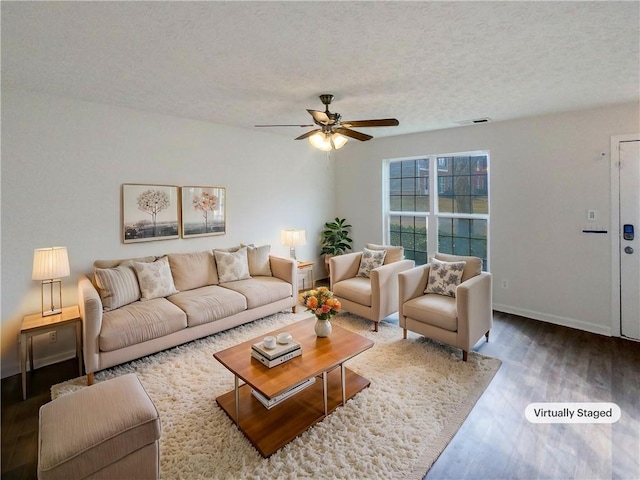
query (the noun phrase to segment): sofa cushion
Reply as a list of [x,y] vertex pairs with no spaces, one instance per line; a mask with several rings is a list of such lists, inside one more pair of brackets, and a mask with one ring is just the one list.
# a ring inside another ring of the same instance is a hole
[[113,351],[176,332],[187,327],[186,313],[164,298],[157,298],[145,302],[139,301],[105,313],[103,315],[102,327],[100,332],[99,345],[101,351]]
[[219,280],[220,283],[224,283],[242,280],[250,278],[249,271],[247,253],[247,247],[243,247],[234,252],[227,252],[220,250],[214,250]]
[[482,272],[482,261],[479,257],[469,256],[463,256],[439,253],[437,252],[434,257],[439,260],[447,262],[455,262],[462,261],[466,262],[465,268],[462,277],[462,282],[474,277]]
[[141,300],[145,301],[150,299],[165,297],[177,293],[173,280],[168,259],[166,256],[150,263],[138,262],[133,262],[133,267],[137,275],[141,293]]
[[215,285],[203,287],[193,290],[185,291],[168,297],[168,300],[186,313],[188,326],[191,327],[202,324],[207,323],[233,315],[247,309],[247,302],[245,297],[233,291]]
[[334,296],[344,299],[352,301],[361,305],[371,306],[372,304],[371,280],[363,277],[354,277],[338,282],[333,285],[333,290]]
[[175,287],[178,291],[183,291],[190,290],[204,286],[218,284],[218,279],[213,251],[203,251],[201,252],[185,253],[169,254],[168,258]]
[[109,311],[139,300],[141,295],[137,277],[132,267],[123,265],[113,268],[95,268],[95,280],[102,303],[104,311]]
[[272,272],[270,266],[269,254],[270,252],[270,245],[264,245],[259,247],[255,247],[250,245],[247,248],[247,253],[249,273],[250,276],[272,276]]
[[402,309],[402,315],[449,331],[457,332],[456,300],[452,297],[434,294],[427,294],[413,299],[403,304]]
[[379,245],[375,244],[366,244],[366,248],[372,250],[385,250],[386,252],[384,263],[385,264],[393,263],[404,259],[404,250],[402,246]]
[[466,262],[462,261],[456,262],[443,262],[434,258],[433,257],[430,266],[426,289],[424,291],[425,294],[436,294],[455,297],[456,289],[461,282],[462,274],[464,270]]
[[372,250],[364,248],[361,256],[359,269],[356,276],[361,277],[370,278],[370,271],[383,265],[386,254],[386,250]]
[[291,284],[274,277],[269,277],[261,276],[239,281],[221,284],[222,287],[232,290],[241,294],[246,298],[248,309],[254,308],[269,304],[293,296]]

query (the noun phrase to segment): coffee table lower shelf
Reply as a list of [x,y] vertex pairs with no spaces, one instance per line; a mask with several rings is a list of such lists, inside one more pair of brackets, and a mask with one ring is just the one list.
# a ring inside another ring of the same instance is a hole
[[[235,417],[235,394],[233,390],[218,397],[216,401],[260,453],[263,457],[267,458],[289,442],[325,417],[321,376],[314,384],[270,409],[266,409],[251,393],[251,387],[245,383],[239,389],[239,423]],[[329,413],[342,404],[342,396],[340,368],[336,368],[327,374],[327,409]],[[345,367],[345,388],[347,401],[359,392],[370,385],[370,381]]]

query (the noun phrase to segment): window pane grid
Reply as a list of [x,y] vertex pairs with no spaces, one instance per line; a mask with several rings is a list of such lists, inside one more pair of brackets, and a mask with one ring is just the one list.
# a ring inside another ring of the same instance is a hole
[[[389,240],[392,245],[400,245],[404,247],[406,258],[415,260],[417,265],[428,263],[428,248],[437,248],[439,252],[460,255],[470,255],[480,257],[486,271],[488,255],[488,222],[489,218],[488,195],[488,154],[463,154],[457,155],[432,157],[437,191],[430,197],[429,172],[429,158],[393,161],[388,164],[389,172]],[[428,227],[429,218],[437,223],[433,246],[429,247]]]

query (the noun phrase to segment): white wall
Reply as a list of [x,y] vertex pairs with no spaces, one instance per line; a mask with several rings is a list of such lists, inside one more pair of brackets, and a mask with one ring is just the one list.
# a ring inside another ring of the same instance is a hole
[[[410,135],[377,139],[354,146],[337,157],[337,210],[354,225],[355,250],[360,249],[368,242],[381,242],[383,237],[381,215],[382,159],[478,150],[490,150],[490,269],[494,276],[494,307],[498,310],[607,335],[611,334],[611,231],[607,234],[581,234],[588,209],[598,210],[599,223],[610,229],[610,136],[640,132],[638,103],[634,103],[505,122],[498,122]],[[509,289],[501,288],[502,279],[509,280]]]
[[[72,276],[63,279],[63,304],[77,304],[76,279],[80,273],[91,272],[93,260],[120,258],[232,246],[240,243],[271,244],[273,253],[288,257],[288,247],[280,245],[280,228],[307,229],[308,244],[297,248],[298,259],[318,260],[320,231],[325,221],[334,217],[333,161],[304,142],[295,142],[284,136],[152,114],[128,109],[24,92],[2,90],[2,169],[1,270],[2,378],[19,372],[17,340],[22,316],[40,311],[39,283],[31,280],[33,248],[61,245],[68,247]],[[120,192],[122,183],[186,185],[219,185],[227,188],[227,235],[129,244],[122,244]],[[35,359],[51,359],[55,352],[73,352],[73,330],[59,331],[58,345],[50,346],[42,336],[36,339]],[[322,264],[318,263],[316,276],[324,276]]]

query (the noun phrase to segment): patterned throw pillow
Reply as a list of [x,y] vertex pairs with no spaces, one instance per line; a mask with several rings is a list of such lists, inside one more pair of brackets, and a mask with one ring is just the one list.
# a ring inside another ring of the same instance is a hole
[[168,258],[165,256],[151,263],[146,263],[134,262],[133,266],[137,274],[141,293],[141,300],[144,301],[168,296],[178,292],[175,287],[169,264]]
[[379,267],[383,265],[386,254],[386,250],[371,250],[364,247],[363,251],[357,277],[361,277],[370,278],[370,274],[371,270]]
[[220,283],[232,282],[251,278],[249,272],[247,252],[247,247],[243,247],[235,252],[227,252],[218,250],[214,250],[218,273]]
[[430,270],[427,285],[424,293],[428,294],[431,293],[446,296],[455,297],[456,287],[461,283],[462,275],[466,262],[462,261],[458,262],[443,262],[433,258],[430,265]]
[[104,311],[110,311],[139,300],[141,295],[136,275],[131,267],[122,265],[115,268],[106,268],[108,269],[95,268],[95,277],[102,303]]

